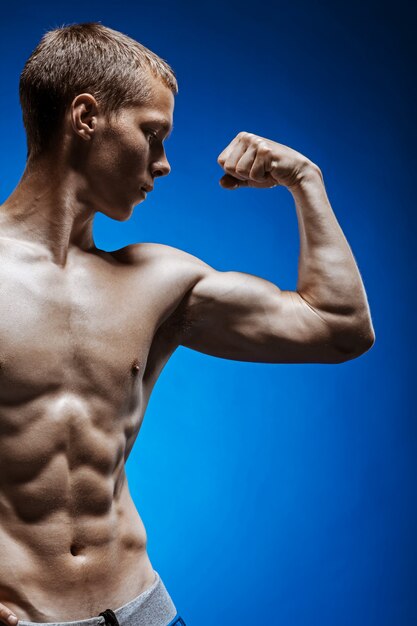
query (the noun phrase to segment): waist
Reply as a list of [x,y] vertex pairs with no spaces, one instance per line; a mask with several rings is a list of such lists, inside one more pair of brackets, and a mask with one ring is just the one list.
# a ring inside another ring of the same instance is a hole
[[[152,583],[143,591],[127,603],[121,606],[114,605],[110,610],[109,602],[106,603],[107,609],[101,610],[99,616],[73,621],[57,622],[53,626],[100,626],[114,622],[128,626],[165,626],[173,623],[174,618],[178,617],[176,608],[158,573],[154,569],[154,578]],[[51,626],[47,623],[43,623],[21,620],[19,626]],[[106,616],[109,612],[112,613],[115,619]]]
[[12,521],[11,516],[2,516],[0,523],[0,544],[2,548],[0,575],[0,601],[17,614],[18,618],[38,622],[50,622],[78,620],[97,614],[102,610],[103,602],[112,602],[114,606],[122,606],[152,584],[155,575],[146,550],[146,531],[133,503],[126,502],[124,506],[118,505],[116,510],[105,516],[96,518],[68,517],[61,513],[35,524]]

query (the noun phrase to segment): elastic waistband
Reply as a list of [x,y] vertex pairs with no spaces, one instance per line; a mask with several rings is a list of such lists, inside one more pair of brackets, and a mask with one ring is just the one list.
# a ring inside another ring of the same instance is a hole
[[114,615],[121,626],[165,626],[171,622],[178,614],[176,608],[157,571],[154,569],[155,577],[155,581],[150,587],[123,606],[115,609],[104,605],[101,613],[105,614],[81,620],[62,622],[36,622],[19,620],[19,626],[111,626],[106,619],[106,610],[110,610],[109,613]]

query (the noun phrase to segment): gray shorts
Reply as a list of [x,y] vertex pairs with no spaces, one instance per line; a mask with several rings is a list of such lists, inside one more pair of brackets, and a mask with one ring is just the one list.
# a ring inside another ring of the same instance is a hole
[[173,602],[158,573],[154,569],[155,575],[155,582],[146,590],[128,603],[118,608],[104,607],[98,616],[76,621],[48,623],[35,622],[19,620],[18,626],[175,626],[185,626],[184,622],[178,614]]

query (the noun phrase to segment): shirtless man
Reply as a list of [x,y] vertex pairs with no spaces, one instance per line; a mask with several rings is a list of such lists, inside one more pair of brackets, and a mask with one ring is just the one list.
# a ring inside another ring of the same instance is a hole
[[145,529],[129,493],[124,466],[142,424],[149,397],[162,368],[179,345],[227,359],[268,363],[340,363],[357,357],[373,346],[374,333],[365,291],[354,257],[329,203],[319,168],[302,154],[276,142],[245,132],[239,133],[217,159],[224,172],[220,182],[224,188],[286,186],[294,198],[300,232],[299,274],[296,291],[285,291],[259,277],[234,271],[220,272],[190,254],[163,244],[139,243],[109,253],[95,247],[91,228],[96,211],[123,222],[154,187],[157,178],[171,172],[163,144],[172,127],[176,79],[168,64],[129,37],[100,25],[91,23],[62,27],[46,34],[24,67],[19,88],[28,143],[28,161],[18,186],[0,208],[0,621],[24,624],[58,622],[158,626],[183,623],[147,554]]

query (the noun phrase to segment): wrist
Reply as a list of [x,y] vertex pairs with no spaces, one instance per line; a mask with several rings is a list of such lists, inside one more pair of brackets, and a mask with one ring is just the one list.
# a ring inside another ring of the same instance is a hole
[[295,192],[302,191],[312,186],[323,185],[323,178],[322,173],[319,167],[313,162],[307,159],[300,168],[295,181],[293,184],[286,186],[291,193]]

